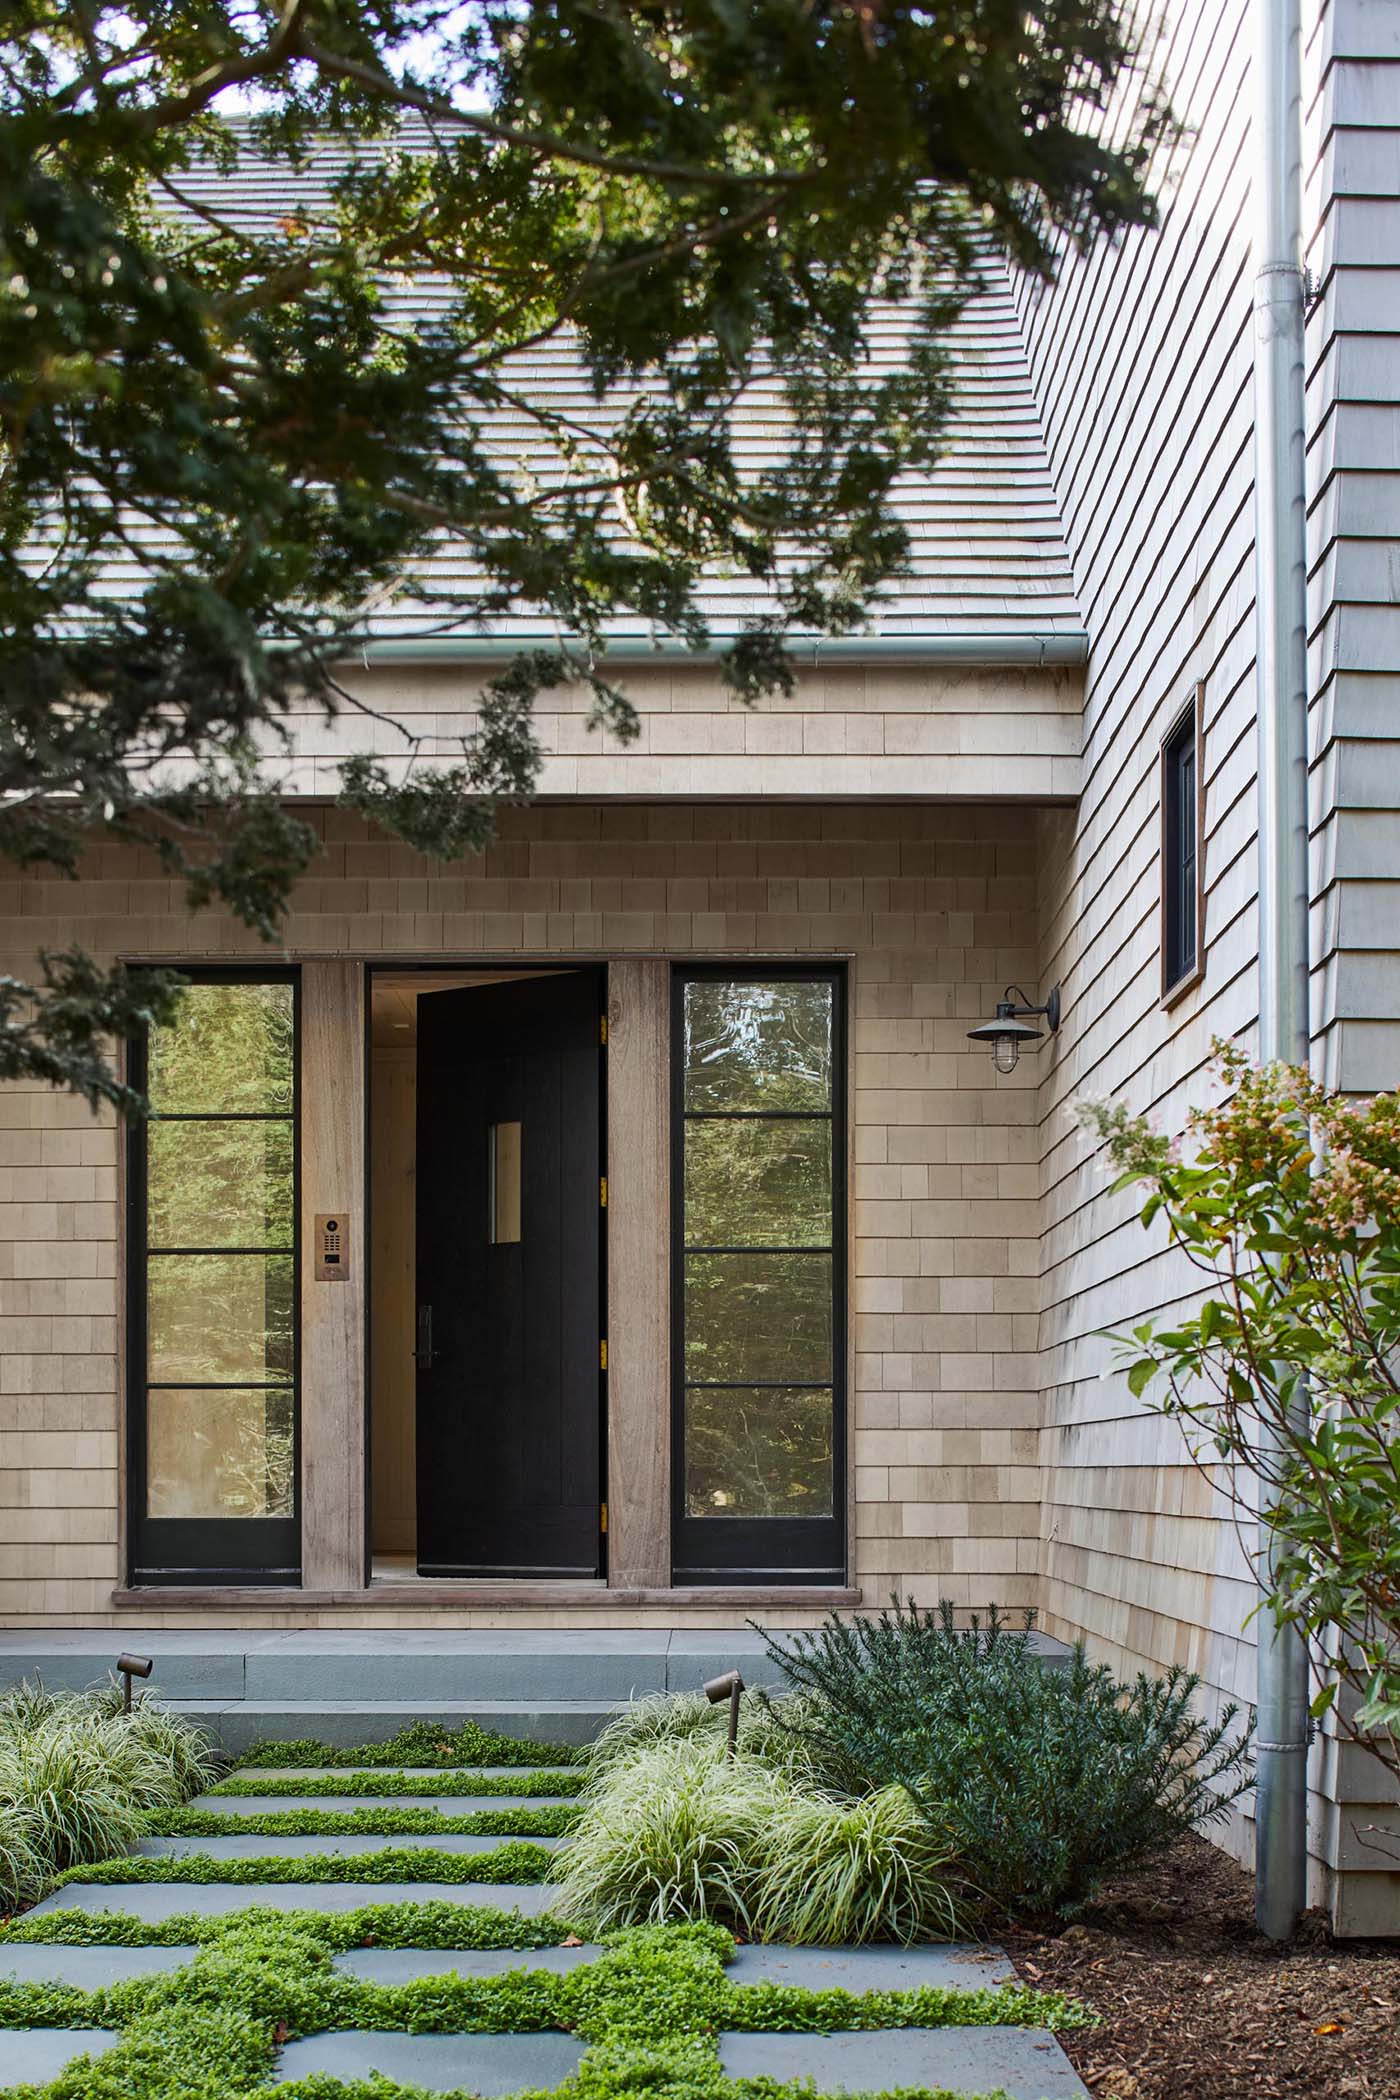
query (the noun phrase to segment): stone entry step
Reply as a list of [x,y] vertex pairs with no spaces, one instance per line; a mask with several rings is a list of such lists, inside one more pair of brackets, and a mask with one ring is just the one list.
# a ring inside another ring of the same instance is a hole
[[497,1702],[476,1699],[465,1702],[376,1701],[354,1698],[340,1701],[241,1701],[234,1703],[201,1699],[170,1699],[164,1703],[198,1723],[213,1736],[227,1755],[238,1756],[260,1742],[314,1738],[337,1749],[388,1741],[412,1723],[422,1722],[451,1733],[470,1721],[494,1733],[519,1740],[584,1747],[592,1741],[625,1700]]
[[557,1886],[496,1883],[370,1882],[340,1883],[146,1883],[112,1884],[76,1883],[60,1888],[36,1906],[30,1917],[62,1909],[125,1914],[149,1922],[193,1914],[220,1915],[257,1906],[280,1911],[308,1910],[341,1913],[373,1905],[447,1903],[493,1908],[534,1918],[548,1913],[559,1896]]

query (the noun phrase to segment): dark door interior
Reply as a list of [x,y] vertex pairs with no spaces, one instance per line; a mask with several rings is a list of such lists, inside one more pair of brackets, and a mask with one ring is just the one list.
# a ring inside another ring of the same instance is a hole
[[592,1577],[600,1573],[600,984],[598,972],[582,971],[419,996],[417,1069],[417,1479],[419,1572],[427,1576]]

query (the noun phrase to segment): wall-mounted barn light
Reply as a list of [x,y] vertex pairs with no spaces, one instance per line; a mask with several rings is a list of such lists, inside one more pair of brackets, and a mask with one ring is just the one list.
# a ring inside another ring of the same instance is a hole
[[998,1073],[1009,1074],[1016,1068],[1022,1046],[1040,1042],[1043,1033],[1027,1017],[1044,1015],[1051,1035],[1058,1031],[1061,1015],[1060,987],[1055,985],[1043,1006],[1029,1003],[1020,987],[1011,985],[997,1004],[995,1018],[968,1031],[969,1040],[992,1045],[994,1066]]

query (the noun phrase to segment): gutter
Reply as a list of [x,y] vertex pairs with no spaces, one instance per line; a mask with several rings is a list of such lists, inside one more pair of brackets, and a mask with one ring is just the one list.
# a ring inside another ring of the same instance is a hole
[[[1304,335],[1304,286],[1301,239],[1301,147],[1300,0],[1254,0],[1257,143],[1253,176],[1257,192],[1254,311],[1256,652],[1258,789],[1259,1044],[1261,1060],[1308,1065],[1310,1056],[1309,984],[1308,749]],[[1276,1502],[1267,1492],[1261,1503],[1256,1564],[1260,1573],[1257,1660],[1256,1814],[1256,1921],[1273,1940],[1289,1938],[1306,1903],[1308,1836],[1307,1779],[1309,1676],[1306,1647],[1297,1629],[1277,1626],[1264,1599],[1277,1548],[1269,1515]],[[1265,1432],[1260,1445],[1266,1473],[1281,1444]],[[1309,1404],[1304,1390],[1295,1403],[1305,1430]]]
[[[1045,634],[1025,633],[847,637],[792,641],[788,655],[801,667],[890,665],[1046,668],[1084,665],[1088,654],[1088,636],[1081,632]],[[341,661],[367,664],[478,664],[503,662],[521,651],[559,646],[547,635],[502,633],[489,636],[434,635],[368,638],[348,645]],[[737,636],[716,636],[703,648],[693,649],[674,637],[628,634],[609,638],[598,654],[601,663],[630,666],[680,660],[713,665]]]

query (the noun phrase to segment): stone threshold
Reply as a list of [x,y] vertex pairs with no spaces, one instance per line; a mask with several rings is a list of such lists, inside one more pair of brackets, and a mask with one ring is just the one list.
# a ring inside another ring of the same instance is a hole
[[521,1608],[579,1610],[655,1608],[659,1610],[836,1608],[860,1606],[864,1594],[859,1587],[778,1586],[611,1589],[599,1584],[461,1582],[420,1579],[401,1582],[377,1581],[363,1589],[327,1590],[264,1586],[143,1586],[114,1589],[110,1600],[117,1609],[160,1610],[226,1608],[285,1612],[299,1609],[339,1607],[441,1610]]

